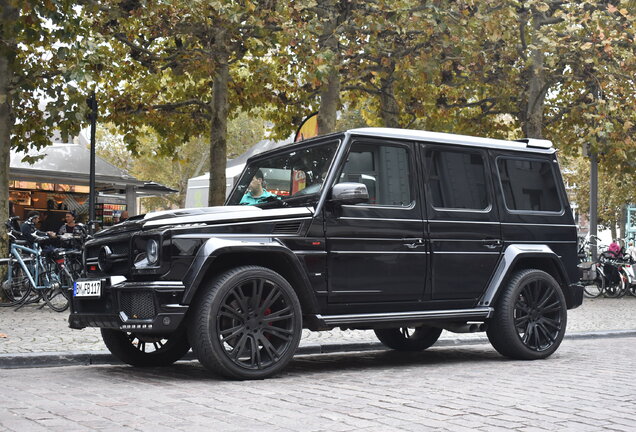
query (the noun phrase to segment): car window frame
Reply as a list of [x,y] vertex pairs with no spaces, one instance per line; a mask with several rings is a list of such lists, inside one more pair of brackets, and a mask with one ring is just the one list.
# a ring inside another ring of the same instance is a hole
[[[495,168],[501,192],[501,197],[504,208],[509,214],[526,215],[558,216],[562,216],[565,212],[565,208],[563,196],[561,189],[559,186],[559,178],[555,170],[556,159],[550,159],[524,155],[520,156],[506,155],[497,155],[494,159]],[[548,163],[550,167],[560,206],[560,211],[521,210],[510,209],[507,203],[505,191],[499,167],[499,161],[502,159],[523,160],[533,162]]]

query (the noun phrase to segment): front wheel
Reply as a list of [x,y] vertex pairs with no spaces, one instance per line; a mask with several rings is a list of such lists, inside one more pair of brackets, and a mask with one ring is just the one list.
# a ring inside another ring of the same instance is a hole
[[494,348],[502,355],[515,359],[528,360],[546,358],[556,351],[564,336],[567,322],[567,309],[564,295],[559,285],[553,277],[545,272],[533,269],[519,271],[513,275],[497,302],[494,314],[487,329],[487,335]]
[[143,367],[166,366],[170,365],[184,357],[190,348],[185,332],[181,331],[168,336],[160,336],[144,334],[139,334],[132,332],[125,332],[112,329],[101,329],[102,338],[107,348],[115,357],[124,362],[133,366]]
[[402,351],[420,351],[428,348],[434,344],[440,337],[442,329],[428,326],[421,326],[413,328],[405,327],[399,328],[375,329],[374,331],[379,340],[386,346],[395,350]]
[[238,379],[264,379],[282,370],[292,358],[300,341],[302,326],[302,315],[300,303],[291,285],[279,274],[267,268],[256,266],[243,266],[229,270],[215,278],[207,287],[203,288],[195,307],[188,328],[190,342],[199,361],[207,368],[228,377]]

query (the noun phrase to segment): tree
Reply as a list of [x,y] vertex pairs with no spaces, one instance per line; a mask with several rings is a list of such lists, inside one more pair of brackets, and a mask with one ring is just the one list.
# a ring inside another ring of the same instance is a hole
[[[50,0],[46,2],[15,0],[3,0],[0,4],[0,216],[3,220],[8,214],[10,152],[12,148],[26,151],[32,148],[40,148],[50,144],[55,130],[66,136],[76,134],[83,120],[86,109],[83,96],[79,91],[75,82],[82,79],[84,60],[77,41],[81,36],[83,27],[79,10],[71,0]],[[5,231],[0,229],[0,256],[7,256],[7,239]]]
[[[142,198],[142,205],[146,211],[185,207],[187,184],[190,178],[203,174],[209,165],[209,143],[205,136],[193,137],[184,145],[177,147],[171,155],[164,155],[158,143],[162,140],[152,128],[143,128],[137,138],[137,144],[134,155],[127,147],[123,138],[111,124],[97,128],[97,151],[98,155],[119,168],[123,169],[136,178],[142,180],[151,180],[175,189],[177,193],[156,197]],[[266,123],[260,116],[241,112],[228,123],[228,157],[235,158],[242,154],[263,137],[266,132]]]
[[150,126],[162,137],[161,152],[170,155],[176,147],[185,143],[193,136],[205,135],[209,137],[210,153],[210,205],[222,204],[225,196],[225,170],[227,151],[227,120],[243,105],[251,108],[272,100],[272,90],[263,84],[271,81],[271,50],[275,47],[285,9],[276,2],[267,0],[250,0],[239,2],[216,1],[208,2],[179,0],[166,3],[144,3],[133,0],[117,2],[113,7],[107,2],[101,3],[100,13],[93,17],[102,38],[100,44],[103,51],[113,52],[118,61],[105,65],[102,83],[108,106],[107,119],[118,125],[122,130],[129,147],[134,153],[142,126]]

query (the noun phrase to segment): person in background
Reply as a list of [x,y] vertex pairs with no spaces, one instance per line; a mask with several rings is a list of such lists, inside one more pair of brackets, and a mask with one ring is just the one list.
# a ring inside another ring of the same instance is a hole
[[76,220],[76,215],[74,211],[67,211],[65,215],[65,224],[59,229],[58,234],[60,236],[66,234],[73,234],[75,229],[77,225]]
[[37,242],[43,243],[47,240],[51,238],[55,237],[55,233],[51,231],[45,232],[39,230],[36,226],[39,222],[40,218],[40,213],[36,211],[32,211],[27,214],[27,219],[21,226],[20,230],[24,237],[32,248]]
[[129,214],[127,210],[123,210],[121,214],[119,220],[119,222],[123,222],[127,220],[129,218]]
[[617,240],[616,239],[609,245],[608,249],[608,253],[614,257],[618,258],[621,254],[621,247]]
[[242,205],[253,205],[261,203],[267,202],[269,197],[276,197],[276,195],[265,190],[263,185],[264,177],[263,172],[259,169],[254,176],[249,185],[247,191],[242,198],[239,204]]
[[633,240],[629,240],[628,242],[628,246],[626,252],[627,256],[631,258],[633,260],[631,261],[636,261],[636,247],[634,246],[634,242]]

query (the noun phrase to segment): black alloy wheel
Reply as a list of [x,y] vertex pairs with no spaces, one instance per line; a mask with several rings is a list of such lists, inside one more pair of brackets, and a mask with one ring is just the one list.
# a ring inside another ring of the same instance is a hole
[[171,335],[157,335],[136,333],[102,328],[101,332],[103,340],[106,346],[115,357],[124,362],[133,366],[142,367],[168,366],[180,359],[191,349],[184,331],[178,331]]
[[440,328],[424,326],[418,327],[406,327],[398,328],[376,329],[374,331],[379,340],[386,346],[395,350],[404,351],[418,351],[426,349],[433,345],[440,337],[442,329]]
[[549,357],[558,347],[564,337],[567,321],[567,310],[565,298],[559,285],[552,276],[540,270],[531,269],[517,272],[509,282],[497,303],[493,317],[487,330],[488,337],[494,348],[501,354],[511,358],[529,360]]
[[302,326],[302,319],[300,303],[291,285],[279,274],[267,268],[254,266],[245,266],[230,270],[216,278],[201,294],[195,308],[189,328],[189,336],[193,349],[199,360],[206,368],[231,378],[242,379],[261,379],[266,378],[280,371],[292,358],[300,341]]

